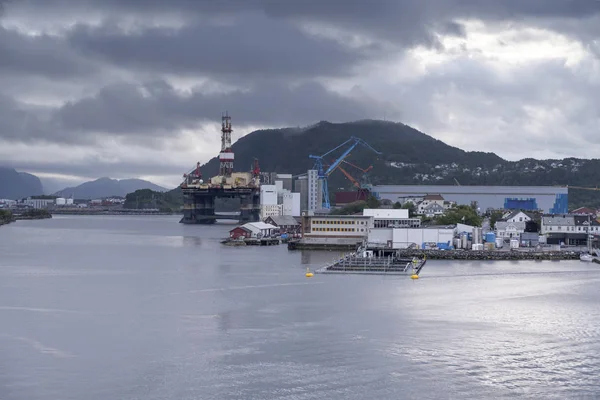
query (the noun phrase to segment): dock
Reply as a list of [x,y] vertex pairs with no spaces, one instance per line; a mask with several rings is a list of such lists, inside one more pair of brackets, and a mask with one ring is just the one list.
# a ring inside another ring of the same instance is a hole
[[236,240],[226,239],[220,242],[224,245],[233,247],[238,246],[266,246],[279,245],[282,243],[282,239],[278,238],[263,238],[259,239],[255,238],[247,238],[242,240]]
[[384,256],[378,256],[371,253],[366,253],[353,252],[335,260],[314,272],[321,274],[357,274],[380,275],[418,275],[424,266],[427,260],[426,258],[399,258],[392,255]]

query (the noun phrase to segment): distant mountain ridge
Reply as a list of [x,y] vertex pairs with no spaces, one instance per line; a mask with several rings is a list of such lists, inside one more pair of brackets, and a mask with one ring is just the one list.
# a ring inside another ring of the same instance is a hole
[[41,181],[37,176],[23,172],[19,172],[11,168],[4,167],[0,167],[0,199],[8,199],[15,200],[35,195],[43,195],[43,187]]
[[142,189],[148,189],[159,192],[167,191],[167,189],[148,181],[139,179],[126,179],[118,180],[105,177],[92,181],[86,182],[75,187],[69,187],[55,193],[55,195],[62,197],[72,197],[78,199],[97,199],[115,196],[124,197],[129,193]]

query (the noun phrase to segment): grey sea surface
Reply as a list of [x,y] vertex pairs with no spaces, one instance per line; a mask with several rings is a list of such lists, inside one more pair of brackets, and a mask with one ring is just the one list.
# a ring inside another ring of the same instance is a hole
[[465,399],[486,398],[575,399],[600,398],[600,265],[575,261],[547,262],[455,262],[429,261],[417,281],[404,276],[317,275],[306,279],[304,270],[318,268],[340,253],[288,251],[286,246],[250,247],[223,247],[219,242],[234,225],[190,226],[179,224],[177,216],[55,216],[52,220],[22,221],[0,227],[0,400],[139,399]]

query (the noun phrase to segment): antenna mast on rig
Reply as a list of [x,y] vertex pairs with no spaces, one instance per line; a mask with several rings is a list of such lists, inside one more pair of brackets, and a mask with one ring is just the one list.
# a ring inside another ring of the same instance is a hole
[[222,118],[221,143],[221,151],[219,155],[220,165],[220,170],[219,175],[225,177],[231,177],[233,169],[234,154],[231,149],[231,134],[232,130],[231,125],[231,118],[226,111]]

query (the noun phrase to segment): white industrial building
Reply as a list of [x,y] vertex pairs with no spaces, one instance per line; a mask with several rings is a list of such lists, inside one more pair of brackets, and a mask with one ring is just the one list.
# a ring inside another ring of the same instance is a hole
[[282,215],[289,216],[297,217],[301,215],[300,200],[300,193],[294,193],[290,192],[283,195],[283,206]]
[[308,170],[307,174],[308,178],[308,211],[314,211],[322,208],[323,197],[322,186],[322,182],[318,178],[318,170]]
[[260,185],[260,201],[261,205],[277,205],[277,189],[276,185]]
[[373,228],[407,227],[420,227],[421,223],[421,218],[409,218],[409,210],[405,209],[363,209],[363,215],[368,216],[373,216]]
[[53,199],[36,199],[28,198],[28,199],[24,201],[24,204],[28,205],[35,209],[43,209],[48,208],[49,205],[53,205],[56,201]]
[[371,229],[367,239],[369,246],[393,248],[394,249],[403,249],[411,247],[424,248],[447,248],[451,246],[455,233],[455,226],[428,226],[419,228],[379,228]]
[[267,218],[268,217],[278,216],[283,215],[283,206],[278,204],[273,204],[275,205],[261,205],[261,220],[263,220]]

